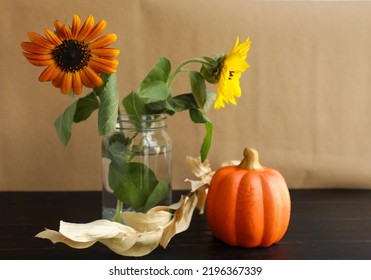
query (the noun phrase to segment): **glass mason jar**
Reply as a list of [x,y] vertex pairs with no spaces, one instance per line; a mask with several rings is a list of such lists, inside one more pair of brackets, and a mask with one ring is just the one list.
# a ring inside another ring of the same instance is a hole
[[103,138],[102,145],[103,190],[102,193],[102,218],[122,222],[120,212],[123,211],[146,212],[151,208],[157,205],[167,205],[171,204],[171,198],[172,188],[171,184],[172,174],[172,145],[171,140],[166,130],[166,118],[165,114],[160,114],[156,115],[119,115],[115,131]]

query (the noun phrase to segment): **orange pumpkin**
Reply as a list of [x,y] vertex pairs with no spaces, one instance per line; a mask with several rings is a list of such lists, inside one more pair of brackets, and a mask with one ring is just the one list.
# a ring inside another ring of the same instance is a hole
[[210,183],[209,189],[206,202],[206,215],[209,226],[215,237],[230,245],[246,247],[267,247],[279,241],[284,235],[288,227],[290,218],[291,204],[289,192],[285,181],[282,175],[276,170],[264,167],[260,165],[257,151],[247,147],[244,151],[244,158],[238,166],[225,166],[216,171]]

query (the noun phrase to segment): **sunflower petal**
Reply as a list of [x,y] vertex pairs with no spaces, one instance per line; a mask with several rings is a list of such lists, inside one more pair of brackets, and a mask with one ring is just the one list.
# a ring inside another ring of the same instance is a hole
[[64,74],[61,82],[60,89],[62,94],[66,94],[70,93],[72,86],[72,73],[70,72],[64,72]]
[[110,58],[117,57],[119,55],[120,51],[119,49],[113,48],[96,48],[91,50],[91,52],[95,55],[101,57],[105,57]]
[[22,42],[21,45],[22,49],[27,52],[35,53],[40,54],[46,54],[51,52],[50,49],[46,48],[43,47],[33,42]]
[[115,73],[117,72],[116,68],[113,68],[106,65],[100,63],[91,59],[89,63],[89,65],[95,72],[100,73],[107,73],[107,74],[111,73]]
[[32,64],[36,66],[48,66],[54,63],[54,61],[52,60],[36,60],[28,59],[27,57],[27,61]]
[[107,24],[105,20],[100,20],[102,21],[98,22],[86,37],[84,40],[85,42],[89,42],[97,38],[105,29]]
[[54,23],[56,34],[62,41],[65,39],[66,39],[64,35],[63,29],[63,25],[59,20],[55,20]]
[[47,39],[55,45],[59,45],[63,42],[53,33],[55,32],[53,32],[48,29],[45,30],[45,34],[47,38]]
[[67,25],[63,25],[62,29],[64,34],[65,38],[68,40],[72,39],[72,34],[71,30]]
[[248,70],[249,66],[245,60],[241,57],[239,56],[234,56],[227,60],[226,63],[231,70],[232,68],[234,72],[244,72],[247,68]]
[[64,72],[60,72],[60,74],[55,77],[57,78],[53,79],[52,83],[54,87],[59,88],[60,88],[61,84],[64,74]]
[[250,38],[247,38],[245,41],[240,44],[239,45],[237,40],[236,42],[236,46],[232,49],[231,53],[236,53],[240,56],[241,60],[245,60],[247,58],[247,54],[250,48],[251,42]]
[[72,38],[75,39],[76,39],[79,33],[80,29],[81,21],[79,17],[75,14],[73,18],[72,25]]
[[51,64],[41,73],[38,80],[41,82],[51,81],[55,79],[57,76],[61,74],[61,72],[59,68],[54,64]]
[[28,35],[29,39],[33,42],[43,47],[48,49],[53,50],[55,46],[45,38],[37,33],[35,32],[29,32]]
[[78,73],[80,74],[80,77],[83,85],[89,88],[94,88],[94,85],[90,80],[88,76],[84,70],[80,70]]
[[93,42],[89,45],[91,50],[97,48],[103,48],[108,46],[113,43],[117,40],[117,35],[113,33],[111,34],[107,34],[99,38]]
[[238,47],[239,43],[239,36],[237,36],[235,44],[231,51],[232,52]]
[[84,70],[88,77],[91,82],[93,83],[94,87],[97,87],[102,85],[103,83],[103,81],[101,77],[94,71],[89,67],[85,67]]
[[215,103],[214,104],[214,108],[217,109],[224,108],[225,106],[223,99],[218,96],[216,99]]
[[85,21],[82,27],[81,28],[77,38],[79,40],[84,41],[87,36],[88,36],[92,29],[94,25],[94,18],[91,14]]
[[107,66],[112,68],[116,68],[118,65],[118,60],[112,59],[107,59],[99,57],[91,57],[90,61],[94,61]]
[[38,60],[42,61],[49,60],[53,59],[53,56],[50,54],[40,54],[36,53],[22,52],[23,55],[28,59],[34,60]]
[[76,72],[73,74],[72,85],[72,86],[74,94],[78,95],[81,94],[82,90],[82,82],[81,77],[79,73],[80,72]]
[[52,80],[53,79],[50,79],[51,76],[54,71],[53,65],[54,64],[50,65],[46,68],[44,70],[40,75],[38,79],[40,82],[44,82]]

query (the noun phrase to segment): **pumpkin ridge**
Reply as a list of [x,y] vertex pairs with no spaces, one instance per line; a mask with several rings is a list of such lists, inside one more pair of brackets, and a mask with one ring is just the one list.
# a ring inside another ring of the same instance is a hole
[[[207,219],[209,226],[214,233],[214,235],[220,240],[220,230],[218,226],[217,219],[217,210],[220,206],[219,200],[223,201],[217,197],[220,197],[220,190],[224,180],[228,175],[232,173],[236,170],[235,166],[228,166],[221,168],[218,172],[214,174],[210,183],[206,203],[206,213]],[[222,231],[223,233],[223,228]]]
[[[236,217],[237,207],[230,207],[230,205],[236,205],[238,196],[239,186],[241,180],[245,174],[247,170],[235,170],[224,177],[220,183],[218,197],[220,198],[219,203],[219,208],[216,209],[216,218],[217,232],[219,237],[227,243],[231,245],[237,245],[237,238],[235,229],[236,225]],[[223,234],[218,234],[221,232]]]
[[238,194],[237,207],[239,207],[241,211],[236,211],[236,221],[240,221],[236,227],[236,232],[238,245],[246,247],[255,247],[260,245],[264,232],[264,220],[261,218],[264,217],[264,207],[261,207],[263,198],[261,183],[261,179],[258,172],[253,170],[245,170],[245,174],[240,182]]
[[265,178],[263,174],[261,174],[260,179],[261,179],[262,187],[263,198],[264,212],[264,228],[265,226],[264,233],[266,233],[262,236],[261,245],[264,247],[269,246],[274,243],[274,238],[273,237],[275,234],[275,229],[274,225],[276,221],[275,217],[276,211],[275,207],[276,208],[274,196],[271,189],[270,182]]
[[278,190],[276,190],[279,195],[280,202],[279,209],[281,221],[280,219],[279,224],[278,222],[279,227],[277,227],[277,235],[278,235],[275,242],[276,242],[280,241],[286,232],[288,228],[290,219],[291,209],[291,202],[290,197],[289,190],[285,181],[283,177],[280,173],[275,170],[270,169],[272,175],[273,173],[275,177],[274,177],[277,181],[277,189],[279,188],[279,192]]
[[282,184],[283,177],[278,173],[271,169],[266,169],[265,172],[262,172],[261,177],[263,189],[264,205],[268,205],[271,212],[265,211],[265,225],[270,227],[265,229],[265,233],[270,233],[270,235],[265,235],[262,241],[262,246],[266,247],[271,245],[281,240],[287,229],[288,222],[286,222],[287,218],[285,215],[286,212],[284,206],[288,202],[286,202],[284,197],[282,197],[282,192],[288,187]]

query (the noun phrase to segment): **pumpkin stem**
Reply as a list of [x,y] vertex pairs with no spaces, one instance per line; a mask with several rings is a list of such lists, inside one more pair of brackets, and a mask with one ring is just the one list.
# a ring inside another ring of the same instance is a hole
[[259,157],[258,153],[255,149],[249,148],[245,148],[244,151],[244,158],[238,166],[238,168],[242,169],[251,170],[260,170],[265,168],[259,163]]

